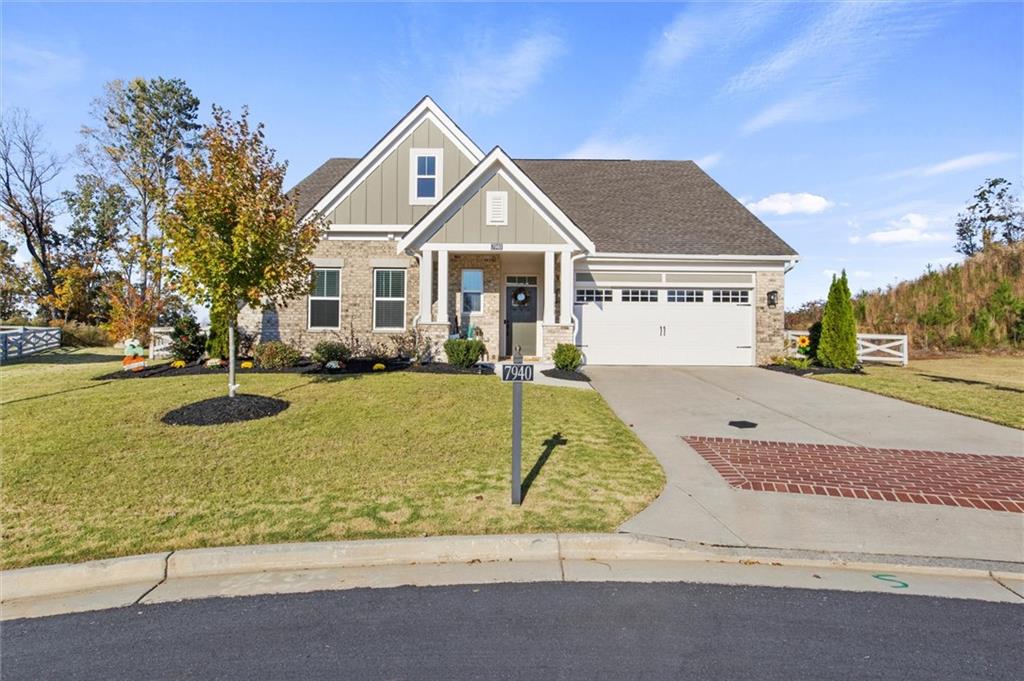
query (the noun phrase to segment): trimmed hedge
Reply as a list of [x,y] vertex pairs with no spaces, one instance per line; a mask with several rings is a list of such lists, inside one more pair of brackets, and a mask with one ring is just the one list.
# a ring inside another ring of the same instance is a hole
[[485,351],[485,346],[482,341],[473,339],[450,339],[444,343],[444,348],[449,363],[455,366],[466,368],[472,367],[483,355]]

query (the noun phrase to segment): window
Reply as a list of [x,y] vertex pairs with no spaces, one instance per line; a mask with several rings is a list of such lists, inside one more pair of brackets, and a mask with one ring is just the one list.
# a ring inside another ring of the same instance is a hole
[[405,330],[405,287],[406,271],[402,269],[374,269],[374,330]]
[[340,269],[334,268],[315,268],[313,275],[313,290],[309,296],[308,325],[309,329],[340,329]]
[[704,301],[704,291],[697,289],[669,289],[667,292],[667,301],[671,303],[673,302],[684,303],[698,303]]
[[476,269],[464,269],[461,273],[462,309],[463,314],[469,314],[482,312],[483,278],[483,274],[482,270]]
[[506,283],[510,285],[519,285],[536,286],[538,281],[536,276],[530,275],[510,275],[506,277]]
[[612,302],[612,291],[609,289],[596,289],[586,288],[576,290],[576,303],[580,304],[585,303],[608,302]]
[[504,191],[486,191],[486,224],[489,226],[502,226],[508,224],[507,215],[507,203],[508,193]]
[[655,289],[622,289],[622,302],[658,302],[658,291]]
[[744,304],[749,303],[749,291],[740,289],[727,289],[723,290],[712,290],[712,302],[717,303],[737,303]]
[[411,149],[410,154],[410,203],[414,204],[427,205],[435,203],[440,197],[442,187],[443,155],[443,149]]

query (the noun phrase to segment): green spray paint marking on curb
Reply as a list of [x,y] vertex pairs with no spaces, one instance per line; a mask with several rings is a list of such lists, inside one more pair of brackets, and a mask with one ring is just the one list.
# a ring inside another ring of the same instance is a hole
[[894,585],[889,588],[899,589],[908,588],[909,584],[899,579],[895,575],[887,574],[873,574],[874,578],[882,581],[889,582]]

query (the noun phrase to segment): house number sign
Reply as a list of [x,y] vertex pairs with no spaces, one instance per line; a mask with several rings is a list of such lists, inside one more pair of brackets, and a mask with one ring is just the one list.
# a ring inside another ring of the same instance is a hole
[[512,505],[521,505],[522,497],[521,472],[522,409],[522,382],[533,382],[533,365],[523,363],[520,347],[516,346],[513,358],[513,363],[501,365],[501,381],[513,383],[512,436],[511,498]]

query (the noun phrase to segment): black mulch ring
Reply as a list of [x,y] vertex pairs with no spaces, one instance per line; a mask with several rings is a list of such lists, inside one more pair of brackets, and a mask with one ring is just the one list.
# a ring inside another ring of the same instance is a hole
[[825,367],[815,365],[805,368],[799,368],[788,365],[781,365],[773,364],[771,365],[764,365],[761,367],[769,370],[801,376],[835,374],[864,374],[863,367],[859,365],[851,369],[845,369]]
[[248,421],[273,416],[283,411],[290,405],[288,401],[256,395],[238,394],[233,398],[225,396],[204,400],[186,405],[169,412],[161,419],[163,423],[170,425],[192,425],[196,426],[215,425]]
[[422,373],[445,374],[489,375],[494,375],[494,366],[489,364],[476,365],[472,367],[461,367],[445,363],[430,363],[426,364],[409,366],[407,370],[411,372]]
[[541,371],[542,374],[548,377],[561,380],[576,381],[590,382],[590,378],[580,371],[568,371],[555,368],[547,369]]

